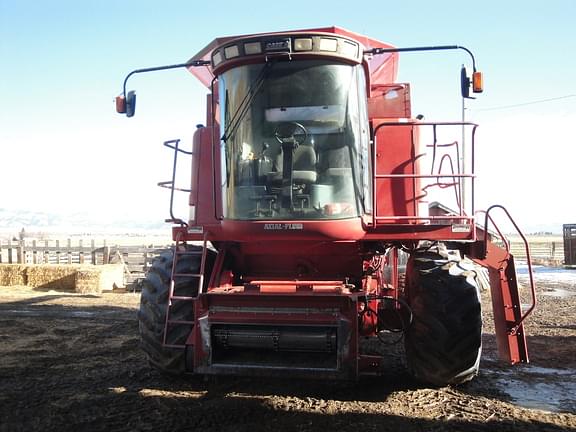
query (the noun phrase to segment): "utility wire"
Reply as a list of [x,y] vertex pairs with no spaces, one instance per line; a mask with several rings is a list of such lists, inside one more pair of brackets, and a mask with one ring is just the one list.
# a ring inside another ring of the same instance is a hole
[[576,94],[571,94],[558,97],[538,100],[510,105],[492,107],[488,108],[483,108],[473,109],[473,111],[488,111],[513,108],[524,106],[549,102],[559,100],[576,97]]

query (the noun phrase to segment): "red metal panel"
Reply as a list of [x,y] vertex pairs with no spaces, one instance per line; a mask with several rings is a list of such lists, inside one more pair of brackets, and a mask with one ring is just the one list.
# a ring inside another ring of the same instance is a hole
[[465,217],[460,218],[452,218],[454,222],[465,222],[471,226],[470,230],[464,231],[454,230],[453,225],[434,223],[417,225],[415,224],[382,224],[370,230],[363,239],[365,240],[395,240],[408,242],[409,241],[416,241],[424,239],[429,240],[452,240],[456,241],[458,240],[469,241],[475,239],[475,232],[473,228],[473,218]]
[[[413,126],[409,127],[392,125],[379,128],[376,133],[375,164],[375,216],[376,224],[402,223],[401,219],[393,218],[399,216],[418,216],[419,200],[424,196],[421,186],[421,179],[413,176],[420,174],[420,158],[424,155],[419,147],[418,134],[418,128]],[[381,121],[374,121],[374,127],[386,123]]]
[[[191,191],[189,197],[189,204],[195,206],[195,220],[190,221],[191,227],[202,226],[205,228],[218,227],[220,222],[216,217],[217,212],[220,202],[219,198],[220,194],[214,189],[215,181],[215,176],[219,170],[212,169],[215,165],[214,158],[214,154],[212,142],[213,134],[217,133],[218,126],[198,128],[194,133],[192,163],[192,168]],[[201,240],[203,236],[202,232],[198,232],[194,240]],[[190,237],[185,231],[182,238],[190,241]]]
[[256,238],[263,240],[328,240],[354,240],[361,239],[365,233],[361,218],[350,218],[352,219],[328,220],[308,220],[270,221],[246,221],[222,220],[222,240],[250,241]]
[[387,84],[383,85],[371,85],[370,97],[368,99],[368,114],[369,118],[411,118],[410,92],[410,88],[409,84]]
[[339,281],[340,286],[346,277],[360,279],[363,268],[363,261],[358,242],[327,242],[293,241],[287,240],[282,242],[274,241],[258,241],[235,244],[220,245],[221,249],[225,249],[228,256],[227,260],[234,263],[233,267],[237,277],[242,276],[242,282],[251,283],[256,280],[264,280],[280,284],[289,279],[293,285],[295,280],[311,281],[315,280],[318,287],[325,285],[332,281]]

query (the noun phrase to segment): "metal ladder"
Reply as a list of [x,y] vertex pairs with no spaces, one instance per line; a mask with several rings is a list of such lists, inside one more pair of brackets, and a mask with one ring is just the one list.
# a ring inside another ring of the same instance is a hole
[[[492,299],[497,347],[501,359],[512,364],[529,362],[524,325],[524,321],[532,312],[536,305],[536,291],[533,276],[528,242],[507,210],[502,205],[493,205],[485,213],[484,233],[482,258],[474,260],[488,269],[490,281],[490,290]],[[502,210],[517,231],[524,243],[526,252],[530,289],[531,303],[527,310],[523,311],[517,283],[514,259],[510,252],[510,246],[489,214],[495,208]],[[488,240],[488,234],[489,222],[493,225],[504,244],[504,247],[500,247]]]
[[[190,307],[194,307],[193,302],[198,296],[201,293],[204,281],[204,274],[207,251],[207,237],[205,232],[203,240],[203,246],[201,250],[186,250],[186,242],[181,239],[182,233],[178,232],[176,236],[174,250],[174,256],[172,266],[165,321],[162,343],[163,347],[182,349],[187,346],[184,344],[169,344],[167,341],[170,327],[181,325],[194,326],[194,321],[171,319],[171,310],[176,302],[190,302]],[[184,256],[201,256],[199,273],[177,273],[178,259]],[[196,296],[183,296],[176,293],[176,279],[185,277],[194,278],[197,285]]]

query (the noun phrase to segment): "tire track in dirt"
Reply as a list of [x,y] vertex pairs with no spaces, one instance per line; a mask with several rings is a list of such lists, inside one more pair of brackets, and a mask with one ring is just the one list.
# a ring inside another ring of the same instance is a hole
[[[555,412],[523,408],[498,386],[505,372],[516,381],[531,383],[534,377],[549,383],[564,379],[533,369],[549,367],[552,362],[566,370],[573,369],[576,331],[572,325],[576,299],[543,299],[537,314],[527,325],[531,347],[547,346],[547,350],[532,352],[534,366],[512,370],[496,362],[494,339],[487,322],[484,338],[485,349],[480,376],[469,384],[454,388],[426,388],[410,379],[404,368],[399,347],[371,346],[375,350],[389,350],[393,354],[383,377],[362,379],[357,383],[348,383],[282,379],[218,377],[206,379],[199,377],[174,378],[161,375],[146,364],[139,347],[138,330],[135,313],[139,299],[115,295],[92,298],[60,297],[26,291],[19,296],[2,294],[5,288],[0,288],[0,431],[7,431],[148,431],[176,430],[237,431],[397,431],[576,431],[575,396],[565,395],[569,400]],[[3,315],[4,310],[19,310],[20,306],[34,313]],[[557,305],[567,312],[567,316],[556,316]],[[91,314],[69,314],[74,310]]]

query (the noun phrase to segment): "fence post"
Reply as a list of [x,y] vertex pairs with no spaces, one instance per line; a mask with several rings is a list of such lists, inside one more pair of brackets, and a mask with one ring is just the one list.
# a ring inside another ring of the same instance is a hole
[[96,265],[97,263],[95,247],[95,240],[93,239],[91,239],[91,263],[92,265]]
[[66,253],[67,257],[67,262],[68,264],[72,264],[72,257],[71,244],[71,240],[69,237],[67,240],[67,249]]
[[83,242],[81,238],[78,242],[79,244],[79,264],[84,264],[84,259]]
[[17,252],[17,263],[20,264],[25,264],[25,253],[24,240],[20,240],[18,241]]
[[32,263],[34,264],[38,264],[37,248],[37,244],[36,240],[33,240],[32,245]]
[[43,261],[45,264],[49,264],[50,262],[50,261],[49,240],[44,240],[44,248]]
[[110,246],[105,245],[103,249],[103,264],[109,264],[110,256]]
[[13,241],[9,240],[8,245],[8,262],[9,264],[13,264],[13,255],[12,242]]

